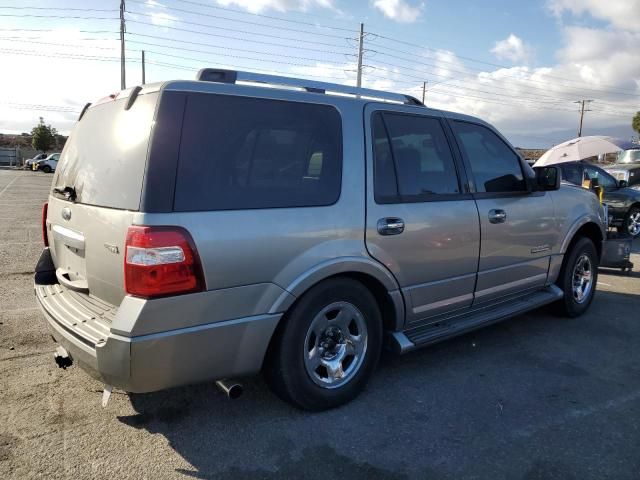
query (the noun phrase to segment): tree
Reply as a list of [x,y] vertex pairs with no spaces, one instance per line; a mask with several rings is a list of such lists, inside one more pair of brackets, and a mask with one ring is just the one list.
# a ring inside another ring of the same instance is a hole
[[633,130],[634,130],[640,134],[640,112],[639,110],[633,118],[632,122],[632,126]]
[[55,143],[56,140],[57,130],[49,125],[45,125],[43,117],[40,117],[38,125],[33,128],[31,132],[32,138],[32,145],[35,150],[41,151],[46,153]]

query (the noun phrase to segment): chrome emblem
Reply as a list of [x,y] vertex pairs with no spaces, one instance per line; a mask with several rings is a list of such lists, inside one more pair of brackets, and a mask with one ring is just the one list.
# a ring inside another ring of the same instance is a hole
[[67,221],[69,221],[71,218],[72,213],[71,212],[70,208],[66,207],[62,210],[61,214],[62,218]]
[[112,253],[114,254],[118,254],[119,252],[119,250],[117,246],[112,244],[106,243],[104,243],[104,247]]

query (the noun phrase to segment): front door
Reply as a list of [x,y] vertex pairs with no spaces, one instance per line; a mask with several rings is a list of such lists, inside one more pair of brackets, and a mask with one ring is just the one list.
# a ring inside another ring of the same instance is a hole
[[366,245],[370,254],[385,265],[395,276],[401,288],[405,301],[408,322],[467,308],[472,304],[480,244],[478,213],[471,194],[463,194],[462,166],[457,162],[446,134],[444,121],[435,113],[416,114],[416,108],[395,107],[394,111],[378,111],[375,106],[370,106],[364,111],[367,136],[367,206]]
[[549,266],[550,255],[558,239],[554,226],[554,210],[551,196],[546,192],[529,192],[523,174],[525,166],[518,155],[503,139],[487,126],[466,121],[451,120],[450,124],[465,163],[466,169],[472,179],[474,194],[479,212],[481,235],[481,247],[474,304],[479,304],[545,285]]

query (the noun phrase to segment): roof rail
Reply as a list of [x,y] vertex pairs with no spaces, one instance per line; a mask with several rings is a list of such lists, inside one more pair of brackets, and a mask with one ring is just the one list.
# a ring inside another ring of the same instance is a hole
[[302,89],[308,92],[326,94],[347,95],[403,104],[424,106],[422,102],[412,96],[384,91],[332,83],[309,80],[292,77],[288,77],[240,71],[209,68],[204,68],[198,71],[196,79],[202,81],[225,83],[249,83],[278,86],[283,86]]

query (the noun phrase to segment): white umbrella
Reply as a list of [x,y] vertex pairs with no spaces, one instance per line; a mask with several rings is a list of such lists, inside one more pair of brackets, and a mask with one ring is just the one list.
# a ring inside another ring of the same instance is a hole
[[627,141],[613,137],[605,136],[587,136],[576,138],[557,145],[553,147],[546,152],[535,162],[534,167],[550,165],[567,162],[577,161],[591,157],[627,149],[632,148],[632,144]]

